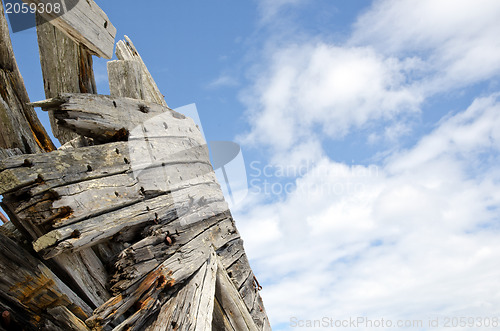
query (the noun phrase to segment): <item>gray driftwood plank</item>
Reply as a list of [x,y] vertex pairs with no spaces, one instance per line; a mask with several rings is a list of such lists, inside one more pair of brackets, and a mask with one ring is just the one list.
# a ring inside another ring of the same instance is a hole
[[12,149],[17,148],[24,153],[35,153],[43,151],[50,151],[56,149],[39,120],[32,106],[27,105],[30,101],[22,78],[15,59],[10,37],[8,25],[4,15],[3,4],[0,4],[0,119],[0,148]]
[[[92,56],[86,47],[80,44],[76,43],[60,30],[51,24],[47,24],[46,19],[37,14],[36,16],[39,51],[46,99],[55,97],[61,93],[97,93],[97,90],[92,65],[93,63]],[[56,120],[52,111],[49,114],[52,131],[55,137],[63,144],[79,136],[79,135],[68,129],[58,125]]]
[[141,99],[167,107],[167,104],[165,100],[163,95],[158,88],[156,83],[152,77],[150,73],[137,50],[128,36],[125,36],[125,41],[121,40],[117,42],[116,51],[117,58],[120,60],[133,61],[139,62],[142,75],[141,79],[143,86],[142,90],[143,94]]
[[[144,330],[148,331],[176,330],[183,331],[201,331],[210,330],[212,320],[217,268],[216,255],[213,251],[205,263],[200,268],[172,298],[163,304],[155,321]],[[125,324],[135,316],[145,312],[139,309],[133,316],[121,324]]]
[[143,82],[142,69],[142,64],[136,60],[117,60],[115,61],[109,61],[107,64],[108,77],[110,92],[110,96],[115,97],[126,97],[141,100],[145,100],[145,87]]
[[224,312],[224,314],[234,329],[239,331],[250,330],[260,330],[255,324],[248,310],[241,297],[221,263],[219,261],[219,268],[217,269],[216,298],[221,307]]
[[43,264],[14,242],[0,234],[0,271],[2,275],[0,279],[0,292],[23,305],[27,309],[37,314],[43,313],[44,309],[60,306],[65,306],[75,315],[81,319],[85,319],[92,311],[88,305],[84,302],[72,291],[53,273]]
[[[199,269],[208,258],[212,250],[220,248],[228,242],[240,237],[233,223],[232,219],[226,219],[209,228],[201,234],[194,238],[174,252],[171,256],[141,279],[131,284],[118,295],[111,299],[105,304],[96,310],[91,318],[85,322],[91,327],[106,325],[121,316],[129,310],[133,314],[141,308],[134,307],[134,304],[144,298],[156,296],[160,293],[165,291],[177,284],[182,284]],[[149,310],[148,315],[154,314],[155,310]],[[164,285],[158,286],[159,281]]]
[[54,115],[60,124],[86,136],[91,137],[104,142],[129,138],[161,137],[174,136],[188,137],[197,141],[201,145],[206,144],[200,131],[193,120],[164,106],[147,101],[128,98],[88,94],[63,94],[58,97],[33,103],[33,105],[48,111],[54,111]]
[[[47,10],[42,12],[43,17],[63,32],[77,43],[84,45],[96,55],[108,59],[112,57],[116,32],[116,28],[112,25],[107,16],[97,4],[92,0],[78,1],[80,0],[67,0],[59,3],[63,3],[63,15],[58,15],[56,11],[51,11]],[[53,6],[54,1],[48,0],[22,0],[25,2],[45,6],[49,4]]]

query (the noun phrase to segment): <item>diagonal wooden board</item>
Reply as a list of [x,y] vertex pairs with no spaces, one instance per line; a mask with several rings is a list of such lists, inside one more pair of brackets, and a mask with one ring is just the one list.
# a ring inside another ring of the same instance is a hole
[[[63,8],[68,8],[62,15],[58,15],[55,10],[41,10],[40,13],[45,19],[62,31],[77,43],[85,46],[96,55],[108,59],[112,59],[116,29],[112,24],[107,16],[97,4],[92,0],[66,0],[61,2]],[[46,8],[47,4],[54,5],[54,0],[22,0],[26,3],[40,5],[41,8]]]

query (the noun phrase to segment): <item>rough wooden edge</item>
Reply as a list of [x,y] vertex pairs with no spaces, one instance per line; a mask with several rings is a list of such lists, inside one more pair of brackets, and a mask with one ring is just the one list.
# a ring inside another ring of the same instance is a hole
[[[96,55],[110,60],[113,54],[114,42],[116,34],[116,28],[112,25],[104,11],[92,0],[73,0],[64,2],[69,10],[60,16],[52,12],[44,11],[42,14],[44,18],[63,32],[77,43],[85,46]],[[45,5],[54,2],[50,0],[23,0],[24,2]]]
[[138,61],[141,65],[142,69],[142,78],[144,86],[144,100],[152,102],[168,107],[163,94],[160,91],[157,85],[136,48],[128,36],[125,36],[125,41],[121,40],[117,42],[116,50],[116,54],[119,60],[134,60]]
[[5,148],[19,148],[24,153],[34,153],[44,151],[46,152],[55,150],[55,147],[50,138],[41,124],[32,106],[28,105],[30,101],[14,55],[8,25],[4,13],[3,4],[0,4],[0,114],[2,118],[0,122],[0,128],[1,132],[0,137],[7,134],[7,139],[0,139],[0,147]]

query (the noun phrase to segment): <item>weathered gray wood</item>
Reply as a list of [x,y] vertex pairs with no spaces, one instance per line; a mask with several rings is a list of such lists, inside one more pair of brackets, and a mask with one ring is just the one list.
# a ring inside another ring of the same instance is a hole
[[0,4],[0,148],[18,148],[24,153],[35,153],[43,151],[51,151],[55,149],[53,144],[39,120],[32,106],[28,106],[29,98],[14,55],[9,33],[8,25],[4,15],[3,4]]
[[215,297],[214,304],[214,310],[213,315],[212,326],[211,330],[214,331],[238,331],[233,327],[228,319],[225,315],[224,311],[221,306],[217,299]]
[[0,161],[10,157],[23,154],[23,152],[18,148],[10,149],[6,149],[0,148]]
[[72,291],[56,276],[44,265],[33,257],[20,246],[9,239],[0,234],[0,273],[3,275],[0,279],[0,292],[23,304],[28,309],[37,314],[42,313],[44,309],[59,306],[65,306],[74,314],[83,320],[92,310]]
[[212,184],[204,184],[188,189],[184,189],[141,202],[125,208],[53,230],[37,239],[33,245],[35,251],[39,252],[43,251],[44,258],[50,258],[66,251],[75,251],[98,244],[120,232],[142,226],[146,223],[152,223],[157,222],[166,223],[190,212],[188,216],[193,216],[188,221],[202,220],[205,215],[209,217],[227,210],[227,204],[225,204],[223,196],[218,187]]
[[[207,260],[201,267],[172,298],[163,304],[157,318],[152,324],[144,329],[148,331],[177,330],[201,331],[210,330],[211,325],[214,300],[217,268],[216,256],[213,251]],[[136,321],[137,315],[143,315],[147,312],[140,310],[118,326],[117,330],[121,330],[121,326],[134,322],[134,328],[141,327]]]
[[141,99],[167,107],[167,104],[162,94],[158,88],[156,83],[152,77],[144,62],[139,54],[139,53],[128,36],[125,36],[125,41],[121,40],[117,42],[116,51],[117,58],[120,60],[136,61],[140,63],[142,73],[143,95]]
[[78,287],[78,292],[83,294],[93,305],[93,308],[99,307],[111,297],[106,288],[108,276],[104,266],[92,249],[86,249],[75,253],[69,254],[62,254],[54,258],[53,261],[58,264],[74,283],[74,286]]
[[217,271],[216,293],[215,295],[224,312],[225,317],[227,318],[234,329],[239,331],[250,330],[260,330],[255,324],[244,302],[224,268],[220,261]]
[[[40,58],[46,98],[52,98],[62,93],[97,93],[97,90],[92,67],[92,56],[86,47],[76,43],[57,28],[46,21],[42,16],[37,14],[36,18],[37,24],[37,32]],[[74,139],[79,135],[68,129],[60,126],[59,127],[52,111],[49,114],[53,135],[63,144]]]
[[[77,43],[84,45],[96,55],[108,59],[112,57],[116,33],[116,29],[111,23],[106,15],[93,0],[78,1],[80,0],[67,0],[62,2],[65,8],[71,8],[71,10],[64,10],[64,15],[59,15],[53,11],[44,11],[42,14],[44,18],[63,32]],[[52,4],[55,2],[48,0],[22,0],[25,2],[45,5],[49,3]]]
[[115,97],[126,97],[141,100],[145,100],[145,87],[143,83],[142,69],[140,61],[134,60],[118,60],[116,61],[109,61],[107,64],[108,77],[110,92],[110,96]]
[[[232,219],[226,219],[209,228],[202,234],[197,236],[178,249],[168,258],[139,281],[134,282],[126,285],[122,282],[121,286],[126,289],[121,291],[121,294],[111,299],[104,305],[97,309],[92,317],[86,321],[87,325],[94,327],[98,325],[106,325],[130,310],[133,315],[138,309],[134,308],[134,304],[144,298],[157,296],[159,292],[164,291],[166,285],[158,287],[157,280],[161,280],[170,288],[176,284],[182,284],[199,269],[208,258],[212,250],[220,248],[228,242],[240,237],[234,226]],[[149,310],[148,315],[154,314],[155,310]]]
[[59,326],[65,330],[76,331],[90,331],[90,330],[83,321],[74,315],[70,310],[63,306],[58,306],[53,308],[48,308],[47,311],[54,319]]
[[166,107],[154,103],[128,98],[113,98],[109,96],[86,94],[63,94],[59,97],[33,103],[33,105],[48,111],[53,110],[56,119],[60,120],[60,124],[86,136],[106,142],[126,139],[128,137],[180,136],[195,139],[201,145],[205,144],[203,137],[193,120]]
[[193,224],[184,224],[182,218],[165,225],[153,225],[144,231],[145,238],[137,242],[122,252],[119,256],[114,266],[116,272],[111,281],[112,289],[117,294],[131,286],[171,256],[183,246],[218,223],[230,218],[230,213],[226,211],[222,213]]

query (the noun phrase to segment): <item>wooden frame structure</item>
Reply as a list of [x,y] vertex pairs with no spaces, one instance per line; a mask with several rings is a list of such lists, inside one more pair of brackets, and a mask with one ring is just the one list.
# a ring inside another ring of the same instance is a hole
[[[106,15],[93,0],[76,1],[73,10],[60,17],[37,16],[37,30],[41,64],[47,100],[31,103],[15,61],[6,20],[0,4],[0,192],[3,196],[2,206],[11,220],[0,227],[0,330],[270,330],[270,325],[259,293],[260,287],[250,267],[240,237],[210,163],[206,143],[194,121],[169,108],[138,52],[129,38],[116,44],[117,61],[108,62],[110,96],[97,95],[92,67],[92,55],[111,58],[116,31]],[[63,145],[57,151],[37,118],[33,106],[49,112],[54,135]],[[28,3],[44,3],[48,0],[24,0]]]

